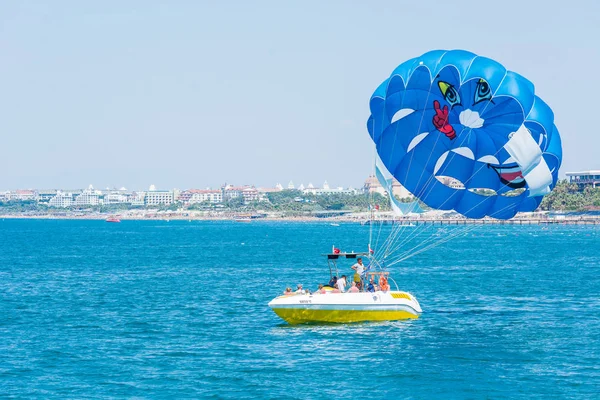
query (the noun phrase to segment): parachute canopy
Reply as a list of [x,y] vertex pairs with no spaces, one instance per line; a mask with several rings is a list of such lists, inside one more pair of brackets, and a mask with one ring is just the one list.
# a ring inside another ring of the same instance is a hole
[[554,114],[548,105],[535,94],[533,84],[517,73],[509,71],[496,61],[461,50],[436,50],[402,63],[376,90],[370,100],[371,115],[367,123],[369,133],[376,145],[377,152],[386,169],[417,198],[432,208],[444,210],[454,210],[470,218],[492,217],[502,219],[509,219],[519,212],[536,210],[543,198],[556,184],[562,157],[561,139],[554,122]]

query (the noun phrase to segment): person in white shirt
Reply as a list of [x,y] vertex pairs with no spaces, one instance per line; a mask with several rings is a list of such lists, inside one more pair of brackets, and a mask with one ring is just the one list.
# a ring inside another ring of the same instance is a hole
[[342,277],[338,279],[337,283],[337,287],[342,293],[345,292],[346,286],[346,276],[344,275],[342,275]]
[[362,261],[362,258],[358,257],[360,258],[357,258],[357,263],[354,264],[351,268],[360,276],[362,276],[364,272],[365,268],[365,267]]
[[356,282],[358,288],[362,290],[362,276],[365,270],[365,267],[362,261],[361,257],[357,258],[357,263],[355,264],[351,267],[355,272],[353,279],[354,282]]

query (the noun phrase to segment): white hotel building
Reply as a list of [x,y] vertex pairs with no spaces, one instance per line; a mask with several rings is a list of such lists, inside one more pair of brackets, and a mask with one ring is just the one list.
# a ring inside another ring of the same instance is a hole
[[75,197],[74,201],[74,205],[78,206],[87,205],[98,205],[102,203],[101,197],[103,196],[101,191],[94,190],[92,184],[87,189]]
[[590,171],[572,172],[567,172],[566,175],[569,179],[569,183],[573,183],[578,185],[582,191],[584,187],[589,186],[593,188],[600,187],[600,170],[588,170]]
[[179,200],[186,204],[197,204],[205,202],[208,202],[212,204],[223,203],[223,194],[221,190],[213,190],[209,189],[203,190],[195,189],[191,189],[181,193]]
[[325,181],[322,188],[316,188],[311,184],[309,183],[308,187],[301,192],[304,194],[310,194],[318,196],[321,195],[342,194],[347,195],[354,195],[358,193],[358,191],[351,188],[345,189],[342,187],[330,188],[329,184]]
[[146,191],[144,199],[145,205],[169,205],[174,203],[174,195],[173,191],[157,190],[151,190],[147,192]]
[[74,197],[72,193],[67,193],[59,191],[58,191],[55,196],[48,201],[48,206],[53,207],[64,208],[72,206],[74,203]]

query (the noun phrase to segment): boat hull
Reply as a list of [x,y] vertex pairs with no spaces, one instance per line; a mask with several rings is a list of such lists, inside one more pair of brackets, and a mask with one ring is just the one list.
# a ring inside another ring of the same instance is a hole
[[325,294],[280,296],[268,304],[278,316],[290,324],[323,323],[347,323],[373,321],[391,321],[418,318],[421,312],[420,305],[413,296],[405,292],[378,292],[374,293],[329,293]]

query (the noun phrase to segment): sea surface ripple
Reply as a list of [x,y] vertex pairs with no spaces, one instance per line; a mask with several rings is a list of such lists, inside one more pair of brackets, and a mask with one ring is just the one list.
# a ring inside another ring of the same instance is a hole
[[[392,398],[597,398],[600,388],[600,234],[594,226],[484,226],[391,268],[401,289],[414,293],[421,303],[424,315],[413,321],[343,325],[288,326],[273,313],[266,304],[286,287],[301,283],[311,288],[328,279],[328,267],[322,255],[334,245],[346,251],[365,251],[369,238],[369,227],[351,224],[263,222],[131,221],[111,225],[101,221],[0,220],[0,396],[19,398],[282,398],[295,399],[335,397]],[[380,237],[385,237],[390,228],[384,226]]]

